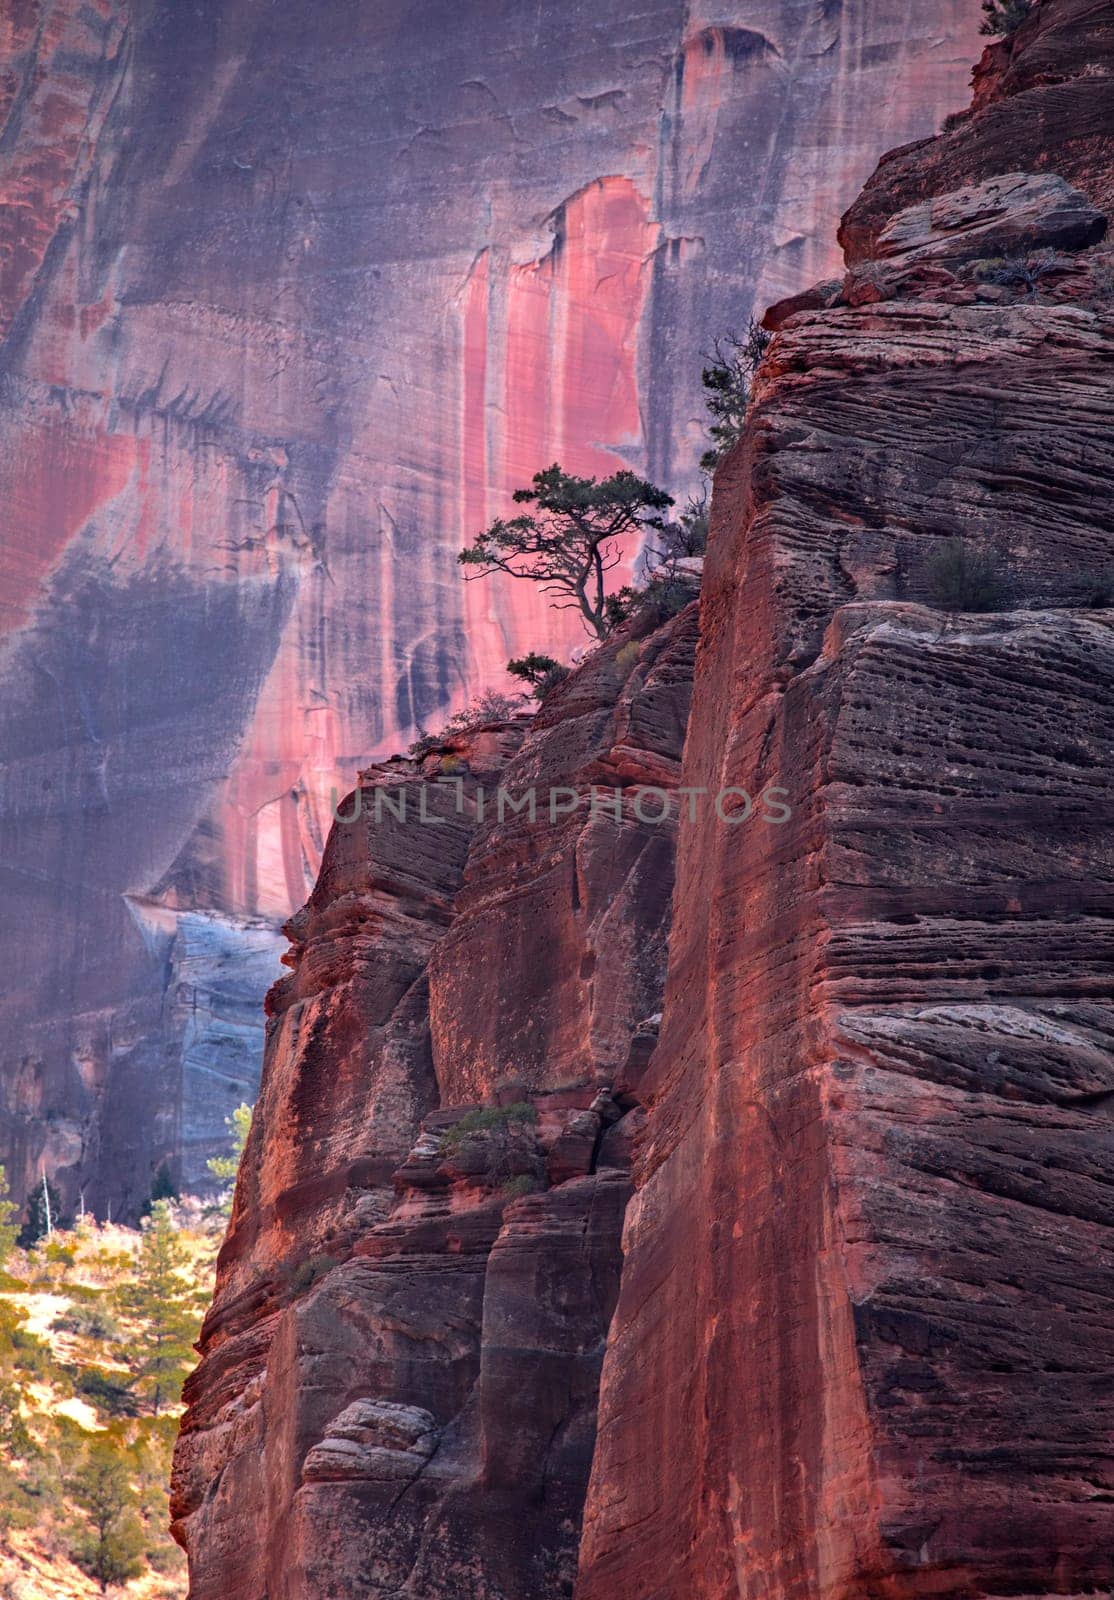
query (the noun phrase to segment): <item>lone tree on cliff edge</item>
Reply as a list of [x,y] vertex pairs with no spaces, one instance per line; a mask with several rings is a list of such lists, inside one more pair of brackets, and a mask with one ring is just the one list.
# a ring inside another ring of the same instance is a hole
[[602,640],[611,628],[604,578],[621,560],[623,537],[642,528],[662,529],[665,525],[662,514],[673,502],[672,497],[625,469],[603,480],[570,476],[556,464],[534,475],[532,488],[515,491],[514,501],[536,508],[510,520],[498,519],[459,554],[460,564],[477,569],[474,578],[500,571],[538,583],[557,609],[578,609],[588,629]]

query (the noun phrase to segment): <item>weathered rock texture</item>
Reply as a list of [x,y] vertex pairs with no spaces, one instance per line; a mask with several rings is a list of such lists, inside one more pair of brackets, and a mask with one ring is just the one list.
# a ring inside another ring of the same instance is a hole
[[[587,472],[627,461],[674,488],[689,481],[700,447],[699,354],[720,329],[832,269],[834,221],[885,146],[929,131],[961,100],[977,22],[975,0],[854,0],[725,0],[711,7],[672,0],[602,7],[579,0],[274,5],[265,0],[21,0],[0,7],[0,751],[4,827],[0,1151],[18,1188],[45,1162],[98,1209],[138,1203],[162,1154],[200,1149],[252,1083],[216,1044],[182,1067],[181,915],[224,920],[213,946],[256,948],[260,917],[275,928],[312,887],[329,824],[329,789],[351,789],[358,764],[498,674],[512,651],[569,641],[528,586],[461,585],[453,554],[532,472],[556,458]],[[193,966],[199,1008],[213,1009],[224,977]],[[250,1007],[263,985],[244,979],[238,1003]]]
[[[175,1465],[175,1529],[190,1553],[193,1600],[548,1600],[964,1600],[1104,1594],[1114,1582],[1111,1203],[1111,738],[1114,536],[1108,505],[1114,390],[1109,178],[1087,130],[1112,78],[1111,8],[1047,0],[1011,44],[988,52],[973,113],[939,141],[889,157],[845,222],[848,272],[777,308],[746,435],[718,473],[691,718],[681,760],[698,612],[629,625],[552,694],[534,721],[516,718],[371,770],[329,842],[312,900],[290,923],[292,973],[272,990],[266,1072]],[[954,615],[939,609],[939,557],[957,538],[997,566],[999,609]],[[745,803],[774,786],[788,792],[790,816]],[[1054,163],[1021,137],[1036,116]]]
[[[313,898],[289,924],[293,973],[272,989],[266,1067],[211,1311],[176,1458],[175,1529],[190,1552],[193,1600],[323,1600],[351,1596],[502,1600],[571,1593],[594,1436],[599,1369],[618,1286],[620,1229],[629,1192],[630,1101],[616,1079],[636,1080],[661,1010],[676,822],[636,814],[639,784],[674,800],[691,685],[696,604],[657,628],[648,617],[608,643],[548,699],[541,714],[460,736],[423,759],[373,768],[331,835]],[[499,791],[519,804],[533,789],[539,814],[500,808]]]
[[[622,1284],[602,1378],[598,1441],[585,1517],[577,1600],[845,1600],[1106,1594],[1114,1580],[1112,1149],[1111,911],[1114,844],[1111,833],[1114,524],[1108,495],[1114,418],[1114,273],[1104,223],[1111,209],[1114,7],[1075,0],[1044,0],[1015,37],[988,53],[975,111],[943,138],[890,155],[844,221],[848,275],[781,309],[745,439],[719,471],[684,783],[790,789],[789,824],[734,832],[707,810],[681,840],[662,1038],[641,1088],[648,1115],[625,1232]],[[999,612],[950,617],[933,607],[933,556],[951,536],[994,557],[1005,592]]]

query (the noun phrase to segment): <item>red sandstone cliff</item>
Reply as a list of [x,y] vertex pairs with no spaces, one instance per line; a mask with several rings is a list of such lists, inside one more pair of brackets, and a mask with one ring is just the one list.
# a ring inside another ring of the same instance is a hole
[[931,131],[960,100],[975,37],[976,0],[723,1],[716,4],[467,1],[5,0],[0,12],[0,865],[6,916],[0,922],[0,1156],[19,1190],[44,1160],[71,1198],[135,1208],[165,1154],[195,1183],[233,1105],[255,1094],[260,999],[282,920],[307,897],[328,835],[330,788],[350,789],[359,765],[494,679],[513,652],[569,641],[562,623],[526,585],[461,585],[454,554],[537,469],[557,457],[575,471],[631,464],[674,489],[690,481],[700,437],[699,353],[729,322],[833,269],[836,219],[886,145]]
[[[697,609],[694,604],[660,629],[648,618],[612,640],[549,698],[540,716],[467,734],[422,763],[394,762],[368,772],[355,821],[335,826],[312,901],[289,925],[294,972],[272,990],[266,1068],[211,1312],[176,1459],[176,1529],[190,1551],[194,1600],[303,1600],[324,1595],[525,1596],[571,1593],[592,1446],[600,1361],[618,1286],[620,1228],[629,1191],[629,1099],[615,1099],[643,1064],[660,1009],[674,852],[672,826],[625,815],[566,808],[566,795],[643,782],[672,792],[677,782],[691,680]],[[517,803],[534,790],[539,813],[498,811],[498,788]],[[565,790],[551,820],[548,795]]]
[[[1110,712],[1114,658],[1110,587],[1114,534],[1108,494],[1114,414],[1114,259],[1105,226],[1114,175],[1114,8],[1081,0],[1047,0],[982,74],[979,109],[945,138],[890,155],[844,221],[849,276],[778,326],[745,440],[719,472],[684,782],[715,787],[778,780],[791,790],[792,824],[737,841],[710,818],[682,837],[662,1038],[644,1088],[649,1120],[627,1221],[621,1293],[605,1362],[577,1600],[791,1600],[1105,1593],[1114,1579],[1114,1463],[1111,1451],[1111,951]],[[953,533],[994,553],[1009,591],[1006,611],[951,620],[924,605],[929,553]],[[1043,249],[1041,276],[1028,283],[1018,264]]]
[[[746,436],[718,472],[686,742],[696,611],[613,639],[527,721],[491,726],[415,764],[389,763],[366,774],[359,819],[333,830],[314,897],[290,924],[292,973],[272,991],[265,1080],[176,1459],[175,1526],[190,1555],[193,1600],[457,1600],[897,1600],[1094,1595],[1114,1583],[1111,1438],[1110,837],[1113,533],[1108,501],[1114,390],[1114,255],[1108,235],[1114,6],[1046,0],[1014,39],[987,52],[972,113],[944,137],[888,156],[844,222],[847,275],[778,308]],[[790,820],[726,822],[707,800],[677,829],[638,821],[635,786],[757,794],[772,782],[789,790]],[[1005,594],[997,611],[950,616],[933,605],[932,555],[955,534],[991,555]],[[491,816],[491,787],[624,786],[624,815]],[[375,797],[402,791],[411,804],[400,822]]]

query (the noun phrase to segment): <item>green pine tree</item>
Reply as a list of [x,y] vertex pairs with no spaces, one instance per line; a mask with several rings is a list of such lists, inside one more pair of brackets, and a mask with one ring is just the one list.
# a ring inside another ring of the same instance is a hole
[[184,1377],[193,1360],[193,1343],[198,1331],[200,1318],[197,1293],[185,1275],[190,1259],[176,1232],[167,1201],[156,1202],[143,1234],[133,1280],[121,1286],[117,1293],[117,1305],[136,1330],[127,1354],[136,1389],[158,1416],[163,1407],[177,1403]]
[[72,1552],[76,1562],[99,1583],[102,1594],[143,1573],[144,1532],[135,1509],[137,1503],[126,1461],[121,1456],[117,1445],[110,1437],[95,1438],[86,1449],[78,1467],[66,1485],[73,1502],[85,1515],[84,1525],[77,1531]]
[[18,1215],[19,1208],[10,1198],[10,1192],[4,1167],[0,1164],[0,1271],[4,1268],[12,1250],[15,1246],[20,1232],[19,1225],[12,1220]]
[[174,1180],[169,1161],[164,1160],[157,1169],[153,1177],[149,1203],[151,1206],[161,1200],[177,1200],[179,1196],[179,1189]]

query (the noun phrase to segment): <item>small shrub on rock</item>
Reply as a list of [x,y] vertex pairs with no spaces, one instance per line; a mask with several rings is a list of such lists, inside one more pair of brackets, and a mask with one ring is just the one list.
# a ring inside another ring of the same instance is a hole
[[441,1150],[445,1153],[451,1153],[460,1149],[470,1137],[492,1131],[506,1130],[515,1125],[531,1125],[537,1122],[537,1112],[534,1106],[528,1102],[517,1102],[506,1107],[478,1107],[468,1112],[441,1136]]
[[743,337],[731,332],[716,339],[702,374],[706,406],[711,418],[708,432],[711,444],[701,457],[700,465],[704,471],[713,472],[721,459],[743,433],[753,376],[773,336],[752,318]]
[[[699,495],[690,495],[680,516],[666,526],[657,542],[657,559],[659,564],[686,558],[702,557],[706,553],[709,524],[709,498],[708,485],[705,480]],[[772,337],[763,331],[766,342]]]
[[691,495],[679,517],[659,530],[645,557],[646,579],[641,585],[626,586],[606,598],[607,609],[612,628],[641,612],[655,610],[660,621],[668,620],[684,609],[697,595],[700,587],[702,560],[706,550],[708,534],[708,488],[706,483],[699,496]]
[[980,28],[980,33],[986,36],[1008,36],[1015,32],[1028,17],[1033,7],[1033,0],[983,0],[983,18]]
[[537,1175],[538,1163],[533,1127],[537,1120],[537,1112],[529,1102],[518,1102],[512,1105],[474,1108],[441,1136],[441,1154],[448,1159],[456,1158],[459,1165],[492,1188],[506,1190],[506,1185],[521,1176],[532,1179]]
[[503,1195],[509,1199],[516,1199],[537,1191],[538,1183],[530,1174],[520,1174],[506,1181],[502,1188]]
[[641,648],[637,640],[630,640],[621,647],[615,658],[615,664],[619,671],[625,674],[637,660],[641,652]]
[[414,759],[419,759],[439,748],[447,741],[473,731],[490,723],[509,720],[523,710],[523,696],[487,690],[475,698],[468,706],[453,716],[439,734],[423,734],[409,746],[409,755]]
[[570,669],[549,655],[531,651],[525,657],[512,659],[507,665],[507,672],[530,685],[532,695],[539,703],[544,701],[548,694],[569,675]]
[[340,1263],[334,1258],[325,1254],[310,1257],[303,1261],[294,1269],[289,1278],[290,1287],[296,1295],[304,1293]]
[[982,258],[972,262],[970,269],[971,276],[980,283],[1016,288],[1023,288],[1029,293],[1035,293],[1042,279],[1062,264],[1054,250],[1044,249],[1029,254]]
[[614,626],[646,610],[655,610],[661,622],[674,617],[696,598],[699,584],[693,579],[656,573],[641,587],[626,586],[607,599]]

